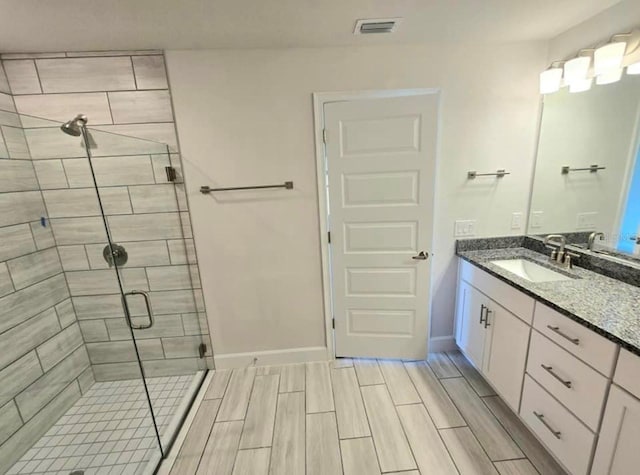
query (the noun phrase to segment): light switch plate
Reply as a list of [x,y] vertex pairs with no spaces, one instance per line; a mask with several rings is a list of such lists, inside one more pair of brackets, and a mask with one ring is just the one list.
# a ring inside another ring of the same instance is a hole
[[456,220],[454,228],[454,237],[470,237],[475,236],[476,228],[476,220]]
[[512,214],[511,229],[513,230],[517,230],[522,228],[523,213],[521,212],[514,212]]
[[531,218],[530,227],[535,229],[536,228],[541,228],[543,225],[543,212],[541,211],[535,211],[531,213]]

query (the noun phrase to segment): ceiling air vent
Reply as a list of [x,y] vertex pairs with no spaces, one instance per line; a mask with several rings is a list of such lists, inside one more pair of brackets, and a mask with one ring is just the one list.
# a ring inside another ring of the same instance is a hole
[[400,20],[399,18],[392,18],[388,19],[375,19],[357,20],[354,31],[355,35],[364,34],[391,33],[395,31]]

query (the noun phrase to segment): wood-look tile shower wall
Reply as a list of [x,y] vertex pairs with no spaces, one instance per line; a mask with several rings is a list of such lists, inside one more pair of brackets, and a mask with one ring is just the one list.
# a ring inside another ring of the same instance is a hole
[[4,72],[0,65],[0,473],[4,473],[93,383],[93,373],[74,310],[51,228],[41,225],[41,218],[46,215],[46,208],[26,142],[25,137]]
[[[182,374],[212,366],[211,349],[181,170],[173,114],[162,52],[101,52],[28,55],[1,55],[17,111],[22,117],[24,132],[53,232],[79,324],[95,377],[98,381],[139,377],[133,344],[123,314],[115,272],[102,257],[106,236],[88,162],[80,138],[62,134],[55,122],[63,122],[80,113],[87,114],[91,128],[93,164],[102,202],[113,239],[127,249],[129,260],[120,273],[126,290],[144,290],[150,293],[155,322],[151,329],[135,331],[139,350],[147,376]],[[145,321],[141,297],[129,297],[136,323]],[[171,164],[178,170],[178,184],[168,182],[164,167]],[[208,358],[200,359],[198,353],[200,343],[207,344]],[[141,139],[167,143],[167,148]],[[47,119],[54,122],[47,122],[30,116]]]

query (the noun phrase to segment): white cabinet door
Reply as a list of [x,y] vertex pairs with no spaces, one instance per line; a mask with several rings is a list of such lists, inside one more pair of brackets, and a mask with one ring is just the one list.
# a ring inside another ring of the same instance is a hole
[[459,293],[457,325],[457,344],[467,357],[478,369],[482,368],[486,334],[488,327],[485,327],[484,319],[487,311],[489,300],[482,294],[470,285],[462,280],[459,283]]
[[530,326],[503,308],[492,302],[489,309],[488,318],[488,331],[483,370],[484,374],[497,391],[516,413],[519,409],[519,406],[528,348],[530,331]]
[[610,392],[597,447],[591,475],[626,475],[638,473],[640,465],[640,401],[613,384]]

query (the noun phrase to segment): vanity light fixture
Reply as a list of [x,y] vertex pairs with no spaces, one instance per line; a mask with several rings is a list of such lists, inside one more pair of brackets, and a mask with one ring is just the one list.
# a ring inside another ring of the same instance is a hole
[[591,56],[581,52],[579,56],[565,62],[564,67],[564,84],[570,86],[575,83],[581,82],[582,83],[587,79],[591,62]]
[[590,89],[593,82],[593,78],[587,78],[572,82],[569,86],[569,93],[577,93],[586,91]]
[[[627,45],[627,41],[617,41],[605,45],[596,49],[594,53],[594,72],[595,76],[607,74],[622,68],[622,65]],[[613,38],[625,36],[627,35],[617,35]]]
[[549,68],[540,74],[540,94],[548,94],[556,92],[559,90],[562,84],[563,68],[559,66],[554,67],[553,63]]
[[596,77],[596,84],[601,85],[611,84],[616,82],[620,80],[623,72],[623,68],[619,68],[610,72],[604,73]]

